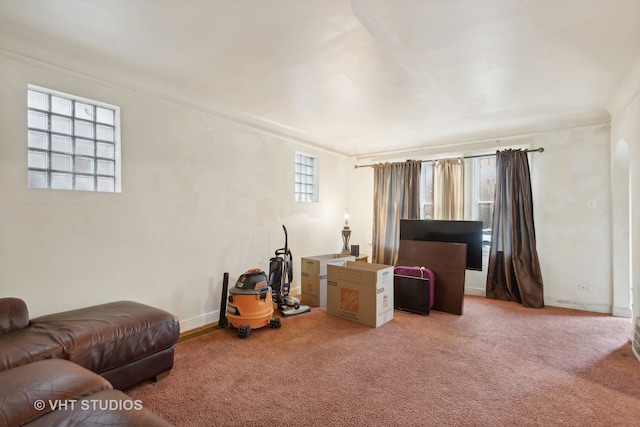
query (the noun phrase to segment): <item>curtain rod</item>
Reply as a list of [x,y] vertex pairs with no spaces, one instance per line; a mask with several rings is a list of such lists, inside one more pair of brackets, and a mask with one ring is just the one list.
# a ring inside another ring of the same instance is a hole
[[[490,154],[485,154],[466,156],[461,157],[464,159],[480,158],[485,157],[491,157],[497,155],[494,153]],[[527,153],[533,152],[537,152],[541,153],[544,152],[544,148],[540,147],[541,148],[526,150]],[[354,165],[354,169],[369,167],[374,167],[374,163],[369,165]],[[435,160],[433,160],[421,160],[422,163],[431,162]]]

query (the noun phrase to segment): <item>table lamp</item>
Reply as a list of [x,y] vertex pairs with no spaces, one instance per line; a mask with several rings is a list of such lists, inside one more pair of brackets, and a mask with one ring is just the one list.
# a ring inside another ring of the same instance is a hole
[[342,230],[343,247],[342,250],[341,254],[350,254],[351,252],[349,248],[349,243],[351,232],[349,228],[349,224],[348,222],[350,217],[349,213],[345,213],[344,216],[345,220],[345,224]]

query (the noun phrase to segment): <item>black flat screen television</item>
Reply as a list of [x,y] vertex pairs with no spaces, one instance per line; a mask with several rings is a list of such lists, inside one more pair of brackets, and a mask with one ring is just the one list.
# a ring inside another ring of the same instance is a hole
[[436,241],[442,242],[467,243],[466,269],[482,271],[482,221],[434,220],[400,220],[400,240]]

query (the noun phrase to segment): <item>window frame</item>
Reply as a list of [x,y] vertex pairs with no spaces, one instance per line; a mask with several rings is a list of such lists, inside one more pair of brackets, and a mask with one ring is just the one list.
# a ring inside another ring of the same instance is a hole
[[[485,204],[491,206],[491,219],[493,216],[493,206],[496,200],[482,200],[480,196],[482,192],[482,171],[481,162],[487,159],[494,158],[494,168],[495,166],[495,154],[490,154],[484,155],[480,154],[468,159],[472,170],[471,177],[471,193],[469,197],[471,201],[470,206],[469,219],[476,221],[482,221],[480,213],[481,212],[480,205]],[[490,249],[490,245],[483,245],[483,254],[487,255]],[[483,225],[483,237],[486,229],[492,234],[492,226],[484,227]],[[495,199],[495,186],[494,184],[493,193]]]
[[421,180],[423,189],[420,193],[422,209],[420,213],[420,219],[433,219],[433,210],[434,206],[433,201],[433,161],[429,160],[430,161],[423,161],[421,171]]
[[[302,152],[296,152],[294,158],[294,198],[296,202],[307,203],[317,203],[319,200],[319,158]],[[310,187],[311,191],[307,191]]]
[[[27,186],[31,189],[82,191],[101,193],[121,193],[121,140],[120,107],[35,85],[29,84],[27,88],[27,149],[28,153],[27,166]],[[46,96],[46,108],[39,108],[30,104],[31,91]],[[55,111],[52,101],[53,99],[70,103],[68,112]],[[69,186],[57,186],[52,180],[57,175],[70,179]],[[54,128],[56,120],[60,123],[67,122],[70,127],[70,131],[60,131]],[[41,126],[32,126],[31,118],[39,115],[47,122]],[[101,188],[100,177],[113,181],[113,187]],[[113,120],[101,120],[98,113],[102,111],[113,114]],[[75,109],[79,106],[92,109],[91,114],[85,115]],[[42,140],[41,145],[33,143],[31,137],[37,134]],[[36,184],[35,178],[38,172],[41,176],[40,186]],[[108,138],[100,136],[101,131],[110,134]],[[41,165],[36,164],[36,158],[41,158]],[[67,143],[67,147],[61,147],[60,141]],[[85,135],[81,134],[83,128],[89,132]],[[55,164],[66,163],[63,167],[59,167]],[[60,144],[55,148],[56,141]]]

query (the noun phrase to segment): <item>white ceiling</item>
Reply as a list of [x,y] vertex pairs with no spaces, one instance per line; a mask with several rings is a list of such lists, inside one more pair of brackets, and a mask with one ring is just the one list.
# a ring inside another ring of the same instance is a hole
[[529,132],[548,128],[608,121],[607,107],[614,93],[640,56],[640,0],[134,0],[0,0],[0,49],[67,68],[139,91],[201,108],[244,123],[350,155],[384,153],[474,139]]

